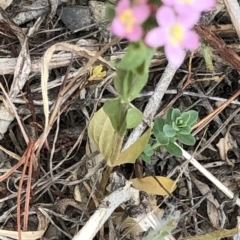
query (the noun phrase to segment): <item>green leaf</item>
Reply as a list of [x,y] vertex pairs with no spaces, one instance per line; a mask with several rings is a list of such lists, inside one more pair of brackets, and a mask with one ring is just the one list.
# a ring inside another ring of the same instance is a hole
[[127,110],[126,119],[126,124],[128,129],[134,128],[135,127],[139,125],[142,121],[142,112],[136,108],[132,107]]
[[129,71],[124,70],[120,69],[117,68],[116,75],[116,77],[114,79],[114,86],[117,91],[120,95],[124,95],[124,82],[129,80],[127,80],[129,77]]
[[173,129],[176,129],[174,130],[179,131],[179,128],[175,122],[173,122],[172,125]]
[[177,157],[181,157],[182,155],[182,151],[177,145],[172,142],[168,142],[170,143],[167,145],[162,146],[171,154]]
[[131,78],[128,83],[128,91],[126,91],[125,96],[126,101],[129,102],[130,102],[137,97],[143,88],[146,84],[148,80],[149,74],[150,73],[146,72],[141,75],[138,75],[134,73],[132,73]]
[[174,137],[176,133],[175,129],[173,129],[173,127],[171,125],[167,124],[165,124],[163,128],[163,130],[166,136],[169,137]]
[[169,136],[168,138],[164,132],[160,132],[156,135],[154,134],[159,144],[160,143],[161,145],[165,145],[169,144]]
[[189,112],[185,112],[181,114],[181,117],[186,127],[188,120],[189,122],[190,117],[190,113]]
[[125,132],[127,128],[125,120],[125,114],[122,109],[122,106],[120,98],[116,98],[114,99],[108,100],[104,103],[103,108],[106,114],[107,114],[111,121],[113,127],[119,134],[120,135],[124,135]]
[[133,72],[119,69],[117,69],[117,74],[115,78],[114,79],[114,86],[118,92],[122,97],[123,100],[127,103],[131,102],[134,99],[138,96],[142,89],[146,84],[148,80],[148,72],[145,73],[141,75],[137,74]]
[[181,114],[179,109],[174,108],[172,111],[171,116],[171,121],[174,122],[176,121],[178,117],[180,117]]
[[187,123],[188,125],[188,126],[192,127],[196,122],[198,118],[198,112],[193,110],[189,110],[188,112],[190,115],[190,117]]
[[140,156],[140,158],[144,161],[149,164],[151,163],[151,157],[146,155],[147,154],[142,153]]
[[177,135],[177,139],[182,143],[189,146],[193,146],[196,142],[196,140],[194,136],[190,134],[186,135]]
[[154,122],[153,131],[153,135],[154,133],[155,137],[159,134],[157,133],[163,132],[163,127],[165,123],[163,119],[159,118],[157,118]]
[[154,153],[154,151],[151,145],[149,144],[148,144],[145,146],[144,153],[146,156],[151,157]]
[[156,49],[150,48],[147,49],[147,54],[143,63],[136,69],[136,73],[140,74],[147,73],[149,72],[149,68],[151,63],[151,61],[156,51]]
[[191,127],[187,126],[185,127],[183,127],[179,128],[178,134],[185,135],[187,135],[191,133]]
[[153,129],[153,133],[158,142],[162,145],[165,145],[169,143],[169,139],[165,134],[163,131],[163,129],[165,122],[163,119],[157,118],[154,123]]
[[106,20],[111,21],[114,19],[115,15],[115,6],[112,4],[108,3],[106,9],[105,13],[106,17]]
[[131,43],[127,49],[127,52],[119,63],[118,66],[118,68],[126,70],[130,70],[132,71],[138,68],[144,62],[148,52],[148,48],[142,41],[135,43]]
[[177,118],[175,122],[175,123],[179,129],[180,128],[188,125],[186,124],[188,123],[184,122],[184,121],[181,116]]
[[212,72],[214,72],[214,68],[212,60],[212,56],[211,47],[210,49],[209,45],[207,45],[203,43],[202,44],[203,55],[207,68]]
[[166,115],[166,119],[165,120],[166,124],[170,124],[171,126],[172,120],[171,118],[172,112],[174,108],[170,108],[167,113]]

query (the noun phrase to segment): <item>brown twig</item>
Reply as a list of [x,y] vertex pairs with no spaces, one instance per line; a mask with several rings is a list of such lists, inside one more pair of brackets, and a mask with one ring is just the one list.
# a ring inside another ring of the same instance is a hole
[[231,65],[235,68],[235,69],[240,70],[240,58],[234,51],[227,47],[227,46],[224,41],[219,38],[213,33],[208,29],[210,28],[200,25],[199,26],[195,26],[194,28],[199,35],[208,43],[215,49],[216,49],[220,56]]
[[[198,122],[194,125],[192,129],[196,129],[195,132],[192,134],[195,135],[200,131],[202,130],[204,126],[209,123],[212,119],[224,109],[236,98],[240,95],[240,88],[236,93],[223,103],[216,109]],[[197,129],[195,128],[199,128]]]
[[[24,161],[24,165],[19,183],[19,187],[17,197],[17,223],[18,237],[20,240],[22,239],[21,234],[21,199],[22,187],[26,171],[28,164],[32,163],[32,161],[31,161],[34,148],[34,141],[30,140],[27,148],[24,154],[23,154],[22,158]],[[29,206],[26,205],[29,204],[30,193],[31,183],[31,177],[30,173],[32,173],[32,165],[28,167],[30,168],[28,179],[26,193],[28,194],[26,195],[25,208],[26,212],[24,212],[24,221],[23,230],[26,231],[27,231],[28,219],[28,212]],[[28,161],[29,159],[30,161],[30,162]],[[30,186],[29,184],[30,182]]]

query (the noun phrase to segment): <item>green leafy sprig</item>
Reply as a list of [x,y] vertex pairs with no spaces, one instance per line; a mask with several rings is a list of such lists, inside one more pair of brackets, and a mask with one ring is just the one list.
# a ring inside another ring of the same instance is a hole
[[119,93],[119,97],[110,100],[110,99],[105,102],[103,109],[110,119],[113,127],[118,133],[121,137],[124,135],[127,129],[133,128],[140,124],[142,120],[142,112],[130,104],[139,94],[148,81],[150,62],[154,54],[155,50],[147,47],[144,42],[139,42],[130,44],[125,55],[117,65],[116,77],[114,79],[114,86],[118,93]]
[[194,145],[196,141],[194,137],[191,133],[193,125],[194,125],[198,118],[198,112],[192,110],[185,112],[181,113],[179,109],[175,108],[170,108],[167,114],[165,119],[159,118],[155,120],[153,128],[153,134],[155,138],[151,140],[151,143],[147,144],[144,151],[141,155],[142,159],[149,163],[151,161],[151,157],[154,153],[157,148],[162,147],[166,149],[170,153],[175,156],[182,156],[182,152],[180,148],[175,144],[176,140],[183,144],[190,146]]

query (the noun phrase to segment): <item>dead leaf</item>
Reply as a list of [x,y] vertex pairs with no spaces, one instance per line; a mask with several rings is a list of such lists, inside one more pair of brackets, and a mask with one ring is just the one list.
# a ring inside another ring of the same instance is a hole
[[144,191],[150,194],[154,194],[164,196],[169,194],[159,185],[159,183],[155,180],[157,179],[169,193],[172,193],[176,188],[175,182],[167,177],[157,176],[154,178],[150,176],[143,178],[135,178],[130,180],[135,188],[141,191]]
[[17,60],[17,62],[14,73],[14,77],[9,94],[9,97],[12,99],[16,98],[16,97],[22,89],[26,82],[29,78],[29,75],[31,71],[31,62],[29,53],[28,46],[27,38],[25,38],[23,45],[22,43],[22,48]]
[[224,238],[230,237],[238,233],[238,229],[236,226],[236,228],[228,230],[229,229],[221,229],[208,233],[200,235],[199,235],[192,237],[188,237],[181,240],[218,240]]
[[113,214],[113,218],[112,218],[114,225],[118,225],[122,220],[123,222],[121,224],[121,230],[122,230],[124,235],[129,232],[133,231],[138,233],[142,233],[144,230],[138,225],[134,219],[128,216],[124,221],[123,221],[122,217],[124,213],[125,212],[116,212]]
[[221,224],[220,223],[222,219],[222,216],[219,210],[219,204],[217,200],[215,199],[213,195],[210,191],[210,189],[208,185],[202,182],[201,182],[191,175],[191,179],[194,183],[197,188],[201,193],[203,195],[204,195],[208,194],[207,199],[207,213],[210,220],[214,227],[219,228]]
[[[48,227],[48,221],[46,217],[40,212],[39,211],[37,212],[38,222],[39,222],[37,231],[29,231],[23,232],[22,230],[21,234],[22,240],[36,240],[42,238],[44,234]],[[4,237],[8,237],[14,239],[19,239],[18,237],[18,233],[17,231],[13,231],[0,229],[0,236]]]
[[90,81],[94,81],[92,80],[97,81],[102,80],[105,76],[106,78],[107,72],[103,70],[103,66],[101,65],[97,65],[99,66],[96,66],[92,68],[91,67],[90,73],[90,77],[87,79]]
[[76,201],[72,199],[71,199],[66,198],[59,200],[55,207],[56,207],[56,211],[64,215],[66,210],[68,206],[71,206],[83,212],[83,209],[82,208]]
[[234,167],[234,163],[232,163],[229,159],[227,154],[229,150],[233,149],[233,147],[230,141],[229,136],[229,132],[227,132],[224,138],[221,138],[216,146],[218,147],[221,159],[226,161],[228,165],[232,166],[233,167]]
[[12,0],[0,0],[0,7],[5,10],[12,2]]
[[135,162],[137,158],[144,150],[144,149],[148,142],[151,134],[151,129],[149,129],[135,142],[128,148],[124,151],[120,153],[117,160],[114,162],[113,166],[115,166],[127,163],[135,163]]
[[50,22],[56,13],[59,3],[59,0],[49,0],[49,2],[51,6],[51,10],[47,18],[48,23]]

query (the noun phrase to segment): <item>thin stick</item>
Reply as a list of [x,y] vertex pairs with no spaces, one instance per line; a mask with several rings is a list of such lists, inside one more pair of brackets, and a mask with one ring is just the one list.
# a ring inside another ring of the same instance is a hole
[[[233,192],[232,192],[225,186],[214,176],[207,170],[192,156],[186,151],[179,146],[181,148],[183,155],[183,157],[187,160],[197,169],[209,180],[218,188],[227,196],[231,199],[234,199],[235,197]],[[240,200],[238,197],[236,200],[236,203],[239,207],[240,205]]]
[[3,92],[5,96],[8,101],[8,102],[11,107],[16,119],[18,123],[24,138],[25,141],[28,145],[29,139],[27,135],[26,132],[23,127],[18,114],[17,114],[16,110],[9,97],[4,88],[2,84],[0,82],[0,87]]
[[92,240],[97,233],[111,215],[114,210],[123,203],[129,200],[134,198],[134,196],[138,195],[138,190],[135,189],[131,187],[131,183],[127,182],[125,186],[122,188],[115,191],[108,196],[103,200],[99,206],[99,207],[94,213],[88,221],[83,227],[74,237],[72,240]]
[[236,98],[240,95],[240,88],[236,93],[224,102],[217,108],[212,112],[195,124],[192,129],[196,129],[197,130],[193,133],[196,134],[200,131],[201,131],[204,126],[208,123],[218,114],[222,111]]
[[169,86],[177,70],[177,68],[175,68],[168,64],[157,85],[145,109],[143,114],[144,116],[144,121],[147,123],[142,123],[133,130],[128,139],[125,145],[123,151],[127,148],[137,140],[141,135],[144,131],[147,126],[147,124],[149,125],[151,124],[156,113],[160,105],[161,101],[165,94],[165,93]]
[[28,177],[26,190],[25,205],[24,212],[23,229],[25,231],[27,231],[28,225],[29,207],[30,200],[31,184],[32,177],[33,161],[34,156],[35,158],[34,151],[34,142],[31,142],[32,147],[31,147],[30,151],[31,151],[29,155],[30,155],[29,164]]

